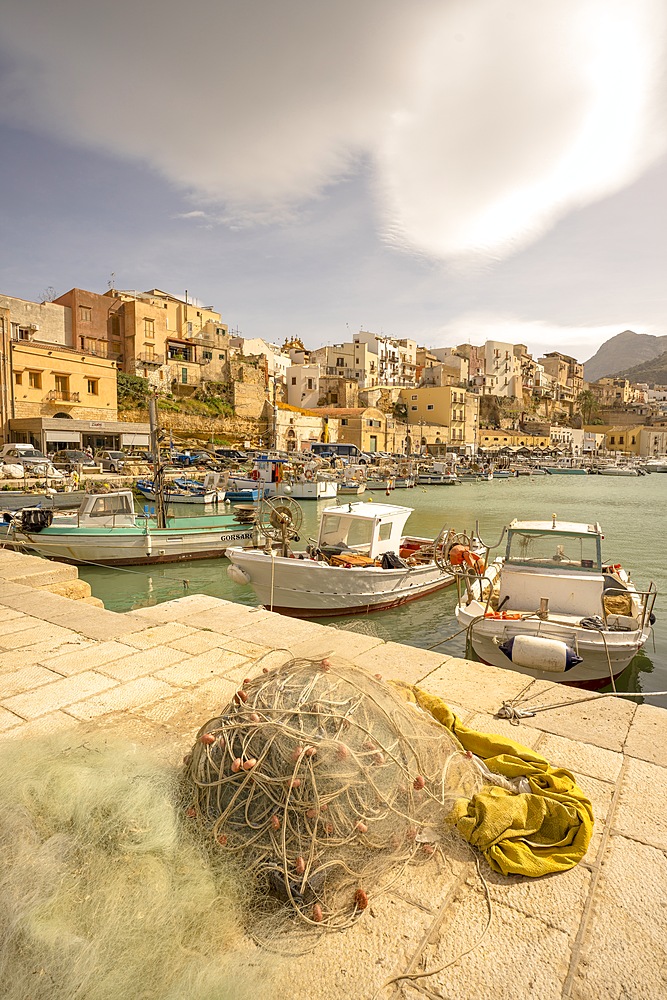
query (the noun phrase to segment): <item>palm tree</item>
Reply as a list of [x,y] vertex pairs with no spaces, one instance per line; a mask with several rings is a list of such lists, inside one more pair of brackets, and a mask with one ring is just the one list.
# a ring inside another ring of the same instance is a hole
[[591,389],[586,389],[579,393],[576,400],[578,409],[582,416],[583,424],[589,424],[592,422],[593,417],[597,412],[599,404],[595,394]]

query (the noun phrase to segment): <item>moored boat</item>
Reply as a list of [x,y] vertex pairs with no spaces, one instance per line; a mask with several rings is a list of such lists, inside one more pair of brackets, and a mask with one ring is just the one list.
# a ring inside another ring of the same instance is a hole
[[[252,585],[260,602],[272,610],[291,615],[308,617],[360,613],[392,608],[445,587],[454,582],[454,575],[449,559],[452,533],[444,529],[436,540],[403,535],[403,528],[413,508],[370,502],[351,502],[323,510],[317,540],[304,552],[291,552],[288,538],[298,532],[298,514],[278,498],[266,502],[264,515],[259,518],[260,531],[263,524],[270,544],[263,550],[247,550],[233,545],[226,551],[231,563],[227,573],[234,582]],[[271,538],[283,541],[279,555],[270,545]]]
[[603,562],[601,550],[602,533],[599,525],[556,521],[555,515],[551,522],[512,522],[509,526],[505,557],[492,563],[481,578],[465,577],[465,589],[461,587],[456,613],[459,623],[468,630],[470,645],[479,659],[494,666],[509,667],[535,678],[594,688],[606,685],[620,675],[650,636],[656,592],[653,584],[640,593],[620,565]]
[[153,518],[135,514],[131,490],[120,490],[114,492],[85,494],[78,512],[73,515],[54,515],[52,511],[37,509],[23,510],[6,521],[5,543],[47,557],[73,563],[98,563],[110,566],[161,563],[224,556],[229,545],[253,539],[252,527],[240,524],[233,515],[227,514],[186,517],[167,517],[165,528],[159,528]]

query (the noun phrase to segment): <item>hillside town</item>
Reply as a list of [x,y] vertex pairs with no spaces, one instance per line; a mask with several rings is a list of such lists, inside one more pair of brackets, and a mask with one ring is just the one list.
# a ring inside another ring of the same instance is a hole
[[0,442],[27,442],[49,455],[61,449],[125,449],[149,446],[148,398],[157,393],[163,420],[173,439],[266,447],[287,452],[306,452],[314,442],[347,443],[368,454],[455,456],[467,458],[549,454],[566,458],[654,456],[667,454],[667,387],[610,376],[586,382],[583,362],[552,349],[535,358],[524,344],[490,340],[432,348],[411,340],[360,329],[346,341],[309,350],[298,335],[280,345],[262,337],[246,338],[223,321],[219,312],[188,295],[177,296],[157,288],[143,292],[111,288],[102,294],[76,288],[36,302],[0,295]]

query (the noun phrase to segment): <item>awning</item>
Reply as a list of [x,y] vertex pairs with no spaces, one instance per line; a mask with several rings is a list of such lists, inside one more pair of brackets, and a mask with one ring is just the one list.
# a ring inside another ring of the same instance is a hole
[[150,434],[134,433],[121,433],[121,447],[132,446],[140,446],[147,447],[150,443]]
[[[75,443],[79,445],[81,444],[81,432],[69,430],[64,427],[62,430],[46,430],[45,435],[46,441],[49,442]],[[64,420],[62,424],[66,424]]]

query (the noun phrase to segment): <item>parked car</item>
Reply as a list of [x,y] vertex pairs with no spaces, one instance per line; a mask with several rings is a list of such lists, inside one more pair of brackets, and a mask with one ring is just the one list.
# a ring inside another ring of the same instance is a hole
[[97,468],[97,462],[83,451],[72,449],[65,449],[57,452],[53,455],[53,464],[67,471],[76,471],[80,465],[86,468]]
[[218,458],[226,460],[239,461],[245,461],[246,457],[246,452],[231,448],[219,447],[215,449],[215,453]]
[[113,473],[122,472],[127,461],[127,457],[125,453],[121,451],[98,451],[95,456],[95,461],[101,467],[103,471],[108,471]]
[[173,454],[171,460],[176,464],[187,467],[194,465],[208,465],[215,461],[214,457],[208,452],[200,450],[189,451]]
[[60,474],[54,467],[50,459],[40,451],[30,445],[18,443],[11,443],[3,446],[0,456],[0,462],[7,465],[21,465],[27,473],[34,475],[47,475],[56,477]]

